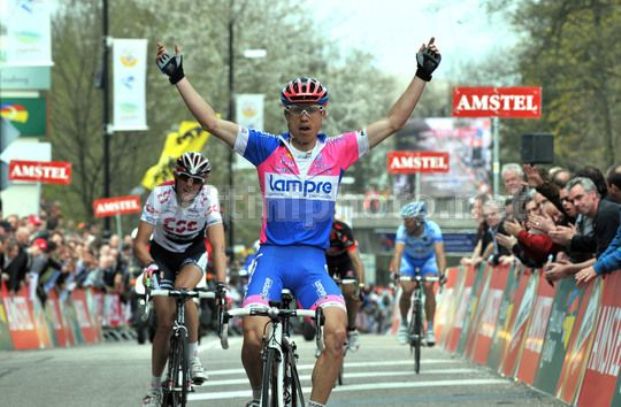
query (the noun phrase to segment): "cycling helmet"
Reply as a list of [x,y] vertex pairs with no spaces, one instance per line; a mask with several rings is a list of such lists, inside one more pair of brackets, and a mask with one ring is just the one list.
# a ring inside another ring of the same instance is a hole
[[325,105],[328,103],[328,89],[320,83],[317,79],[304,77],[299,77],[289,82],[281,91],[281,102],[284,106],[303,103]]
[[414,201],[407,204],[402,208],[400,213],[401,217],[406,218],[422,218],[424,219],[427,215],[427,206],[425,202],[421,201]]
[[196,152],[186,152],[179,157],[176,162],[175,175],[184,174],[191,177],[200,177],[205,178],[211,170],[211,165],[208,159],[201,154]]

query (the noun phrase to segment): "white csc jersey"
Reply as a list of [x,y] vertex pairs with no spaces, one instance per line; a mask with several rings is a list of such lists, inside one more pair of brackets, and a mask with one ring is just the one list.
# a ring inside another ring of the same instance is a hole
[[203,244],[206,228],[215,224],[222,223],[217,189],[210,185],[204,185],[190,206],[185,208],[179,207],[173,181],[155,187],[145,203],[141,217],[142,221],[154,225],[153,240],[163,248],[171,252],[182,253],[195,244]]

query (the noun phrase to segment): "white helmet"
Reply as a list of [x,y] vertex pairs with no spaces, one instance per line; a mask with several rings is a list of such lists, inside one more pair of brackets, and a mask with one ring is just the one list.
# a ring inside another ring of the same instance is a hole
[[211,170],[211,165],[208,159],[201,154],[196,152],[186,152],[177,159],[175,171],[175,175],[183,174],[192,177],[206,178]]

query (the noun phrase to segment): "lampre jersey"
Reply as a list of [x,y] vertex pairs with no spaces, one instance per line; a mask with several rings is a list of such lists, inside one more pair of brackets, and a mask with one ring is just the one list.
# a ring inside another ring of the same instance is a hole
[[144,206],[141,218],[144,222],[154,225],[153,240],[159,245],[170,252],[182,253],[195,244],[203,244],[206,227],[222,222],[217,189],[210,185],[204,185],[190,206],[183,208],[178,204],[173,182],[156,186],[149,196]]
[[291,135],[287,133],[277,136],[241,127],[235,142],[235,151],[256,166],[263,200],[262,226],[260,236],[261,244],[284,246],[297,245],[308,245],[326,249],[329,244],[329,237],[340,180],[345,171],[369,150],[369,145],[365,131],[349,132],[336,137],[329,138],[322,134],[318,134],[318,146],[310,152],[310,165],[300,165],[290,145]]

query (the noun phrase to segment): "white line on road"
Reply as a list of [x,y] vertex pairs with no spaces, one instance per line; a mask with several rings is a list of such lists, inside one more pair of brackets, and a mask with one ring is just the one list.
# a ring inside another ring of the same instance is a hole
[[[414,374],[412,369],[407,370],[395,371],[380,371],[358,372],[345,372],[345,379],[377,377],[411,376]],[[454,369],[445,369],[425,370],[422,375],[449,374],[467,374],[476,373],[477,369],[463,368],[456,368]],[[248,384],[248,378],[243,378],[241,379],[215,380],[210,380],[202,385],[200,388],[230,385]],[[311,381],[311,375],[304,375],[299,377],[301,381]]]
[[[376,390],[431,387],[456,386],[492,385],[497,384],[508,384],[510,381],[503,379],[467,379],[463,380],[447,380],[437,381],[380,383],[338,386],[332,392],[345,392],[367,390]],[[211,393],[189,394],[188,397],[189,401],[229,399],[236,398],[250,398],[251,394],[250,390],[244,390],[242,391],[218,392]],[[302,389],[307,395],[312,390],[309,386]]]
[[[413,360],[404,360],[400,361],[388,361],[366,362],[345,362],[345,368],[354,367],[369,367],[392,366],[412,366],[413,370]],[[232,369],[210,370],[207,362],[206,367],[208,375],[219,375],[244,374],[246,373],[242,368]],[[457,363],[453,360],[445,359],[432,359],[426,360],[425,358],[422,362],[423,367],[429,365]],[[311,370],[314,368],[314,364],[297,365],[298,371],[307,370]]]

